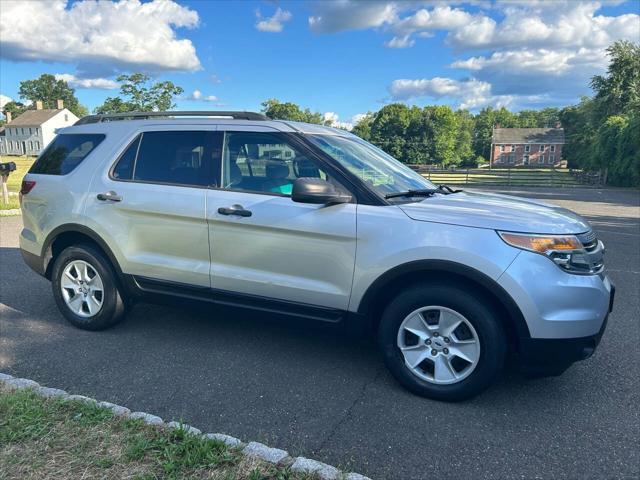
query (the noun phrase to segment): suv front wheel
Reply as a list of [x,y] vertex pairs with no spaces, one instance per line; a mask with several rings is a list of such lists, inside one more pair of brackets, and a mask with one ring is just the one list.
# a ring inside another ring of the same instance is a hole
[[398,381],[414,393],[437,400],[460,401],[478,394],[492,383],[502,369],[506,352],[506,338],[499,320],[488,304],[475,292],[453,286],[424,284],[416,286],[403,292],[391,301],[383,313],[379,329],[379,340],[387,367]]
[[126,305],[118,288],[116,277],[110,264],[99,250],[89,245],[76,245],[65,249],[55,258],[52,274],[52,287],[55,300],[59,309],[66,319],[76,327],[87,330],[100,330],[105,329],[119,322],[124,316],[126,312]]

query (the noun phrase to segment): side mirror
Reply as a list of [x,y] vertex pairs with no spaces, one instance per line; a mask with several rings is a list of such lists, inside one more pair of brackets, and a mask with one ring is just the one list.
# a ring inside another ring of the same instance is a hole
[[295,202],[302,203],[321,204],[325,205],[330,204],[348,203],[352,199],[351,195],[344,194],[336,190],[335,186],[327,181],[319,178],[301,177],[294,181],[291,199]]

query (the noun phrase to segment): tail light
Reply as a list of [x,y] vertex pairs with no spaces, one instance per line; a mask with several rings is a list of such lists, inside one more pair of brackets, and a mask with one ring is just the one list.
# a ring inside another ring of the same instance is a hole
[[21,186],[21,188],[19,194],[19,200],[21,205],[22,203],[22,197],[27,194],[31,192],[31,190],[35,187],[36,183],[35,181],[23,180]]

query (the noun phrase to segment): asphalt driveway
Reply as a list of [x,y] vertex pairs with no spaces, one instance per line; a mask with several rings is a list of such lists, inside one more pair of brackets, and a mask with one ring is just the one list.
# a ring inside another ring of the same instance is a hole
[[0,372],[26,377],[47,385],[157,414],[166,419],[181,419],[205,431],[226,433],[246,440],[256,440],[376,478],[401,479],[498,478],[638,478],[640,474],[640,368],[640,194],[626,190],[531,190],[510,193],[544,199],[566,206],[589,218],[606,246],[608,271],[618,287],[615,309],[600,347],[593,358],[574,366],[561,377],[530,381],[510,370],[496,386],[474,400],[459,404],[446,404],[415,397],[398,386],[384,368],[374,346],[365,340],[346,339],[330,331],[304,328],[279,319],[230,311],[199,311],[144,304],[136,305],[127,321],[106,332],[85,332],[69,326],[57,311],[48,282],[29,270],[22,261],[17,246],[21,217],[0,218]]

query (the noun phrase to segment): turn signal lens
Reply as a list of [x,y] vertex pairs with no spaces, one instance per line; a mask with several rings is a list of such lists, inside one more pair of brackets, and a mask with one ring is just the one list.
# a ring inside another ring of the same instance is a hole
[[517,248],[523,249],[543,254],[554,251],[565,252],[579,250],[583,248],[579,240],[573,235],[542,235],[520,234],[505,232],[498,232],[501,238],[508,244]]

